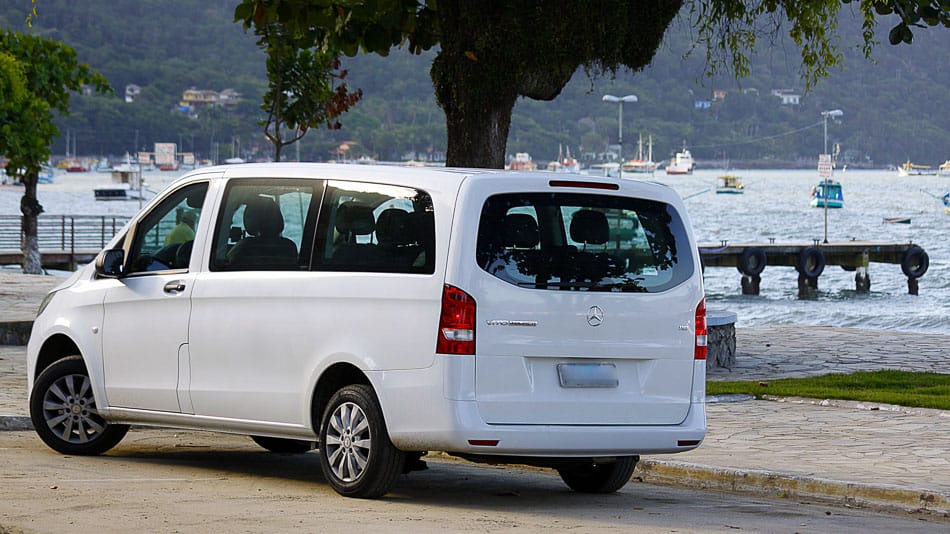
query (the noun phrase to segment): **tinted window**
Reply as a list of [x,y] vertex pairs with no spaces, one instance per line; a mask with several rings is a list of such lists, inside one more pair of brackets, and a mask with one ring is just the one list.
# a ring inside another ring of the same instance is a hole
[[226,190],[212,248],[212,270],[305,270],[309,268],[309,253],[317,207],[322,194],[323,182],[314,180],[291,180],[262,179],[258,180],[237,180],[230,182]]
[[321,212],[314,252],[314,269],[328,270],[409,273],[434,273],[434,246],[435,240],[432,198],[427,193],[415,189],[377,184],[331,181],[328,185]]
[[179,269],[187,269],[195,235],[194,231],[200,218],[203,203],[208,187],[208,183],[198,183],[183,187],[170,195],[148,213],[136,226],[134,241],[130,252],[128,265],[130,273]]
[[656,201],[614,196],[534,193],[497,195],[489,198],[484,205],[479,222],[477,260],[481,268],[496,277],[522,287],[552,290],[575,290],[649,292],[663,291],[684,282],[694,271],[692,257],[682,220],[671,206]]

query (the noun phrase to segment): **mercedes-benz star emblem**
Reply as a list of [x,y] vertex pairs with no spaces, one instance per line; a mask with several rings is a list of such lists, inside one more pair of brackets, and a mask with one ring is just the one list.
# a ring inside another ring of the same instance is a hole
[[598,306],[591,306],[587,313],[587,321],[590,326],[596,327],[602,324],[604,319],[604,311]]

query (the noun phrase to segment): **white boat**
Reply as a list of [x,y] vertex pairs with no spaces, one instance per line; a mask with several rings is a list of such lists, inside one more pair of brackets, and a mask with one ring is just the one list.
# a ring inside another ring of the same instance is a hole
[[112,171],[112,166],[107,158],[100,158],[97,163],[95,167],[96,172],[104,173]]
[[533,161],[530,155],[526,152],[516,153],[515,158],[506,166],[506,170],[519,170],[523,171],[528,170],[534,170],[538,167]]
[[576,159],[571,156],[569,146],[566,151],[566,156],[560,144],[559,146],[558,160],[549,162],[547,168],[548,171],[563,173],[579,173],[581,169],[580,164]]
[[938,166],[938,175],[943,176],[950,176],[950,158],[942,164]]
[[683,150],[674,154],[672,161],[666,166],[666,174],[671,175],[679,175],[692,174],[694,167],[694,161],[689,150],[684,146]]
[[898,167],[898,175],[903,177],[912,176],[935,175],[937,174],[937,170],[928,165],[921,165],[913,164],[909,160]]
[[646,157],[644,159],[642,134],[640,134],[638,144],[638,153],[636,159],[629,160],[623,164],[623,170],[625,173],[650,174],[654,173],[659,163],[653,161],[652,149],[653,149],[652,135],[649,136],[648,141]]

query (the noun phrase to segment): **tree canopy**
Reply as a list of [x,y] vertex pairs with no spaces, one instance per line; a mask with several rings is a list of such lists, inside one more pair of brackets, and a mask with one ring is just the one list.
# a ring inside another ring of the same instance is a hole
[[[441,47],[430,71],[438,102],[446,114],[448,140],[447,165],[456,166],[502,167],[513,105],[519,96],[543,100],[555,98],[579,66],[592,75],[615,72],[623,66],[638,71],[650,63],[666,30],[683,5],[682,1],[556,0],[541,2],[522,0],[451,1],[419,0],[336,1],[326,0],[243,0],[235,9],[235,20],[255,29],[276,21],[329,54],[353,55],[360,51],[387,55],[393,46],[404,45],[414,54],[437,44]],[[705,50],[710,75],[727,68],[740,77],[749,73],[749,58],[760,35],[774,35],[784,26],[800,49],[805,83],[810,86],[841,61],[835,38],[836,16],[845,0],[766,0],[749,4],[740,0],[693,0],[687,4],[694,15],[698,46]],[[876,17],[896,13],[901,19],[889,35],[891,43],[912,42],[912,27],[941,24],[950,28],[949,6],[939,0],[861,0],[859,7],[865,19],[863,47],[868,54],[873,44]]]
[[259,122],[264,128],[264,135],[275,147],[275,161],[280,161],[282,148],[299,140],[314,126],[324,123],[330,128],[337,129],[341,126],[335,119],[345,112],[362,97],[361,89],[350,94],[345,83],[346,71],[340,69],[339,58],[334,54],[325,52],[308,41],[301,42],[299,35],[277,22],[269,25],[257,27],[255,32],[259,37],[259,44],[267,55],[267,75],[270,82],[261,106],[267,116]]

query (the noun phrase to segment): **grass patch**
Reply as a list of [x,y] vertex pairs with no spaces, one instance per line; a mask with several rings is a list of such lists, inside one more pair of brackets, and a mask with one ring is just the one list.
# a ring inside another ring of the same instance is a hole
[[935,409],[950,410],[950,374],[884,370],[869,372],[858,372],[850,374],[831,374],[806,378],[794,378],[763,381],[735,381],[731,382],[707,381],[706,387],[707,395],[741,394],[809,397],[807,398],[850,400]]

